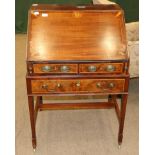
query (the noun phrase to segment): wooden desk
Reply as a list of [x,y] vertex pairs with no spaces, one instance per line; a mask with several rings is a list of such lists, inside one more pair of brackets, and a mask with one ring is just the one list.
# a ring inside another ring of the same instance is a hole
[[[129,57],[126,48],[126,39],[124,19],[123,10],[117,5],[106,5],[84,6],[70,6],[48,5],[33,5],[29,11],[28,37],[27,42],[27,74],[26,78],[27,84],[27,91],[29,108],[32,134],[32,140],[33,148],[36,149],[36,135],[35,126],[38,110],[72,109],[90,109],[111,108],[115,108],[119,123],[118,142],[119,146],[122,143],[124,122],[126,107],[128,92],[129,75],[128,71],[129,65]],[[58,104],[51,104],[43,103],[42,96],[75,96],[77,95],[109,95],[108,102],[102,103],[76,103],[68,104],[64,103]],[[122,99],[120,110],[116,100],[118,94],[120,94]],[[37,98],[36,105],[34,102],[35,95]]]

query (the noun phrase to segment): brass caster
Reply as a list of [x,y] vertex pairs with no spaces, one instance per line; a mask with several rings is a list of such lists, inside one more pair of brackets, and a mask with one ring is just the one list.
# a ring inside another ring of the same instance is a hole
[[33,152],[36,152],[36,149],[33,149]]
[[121,145],[119,143],[118,148],[119,149],[121,149]]

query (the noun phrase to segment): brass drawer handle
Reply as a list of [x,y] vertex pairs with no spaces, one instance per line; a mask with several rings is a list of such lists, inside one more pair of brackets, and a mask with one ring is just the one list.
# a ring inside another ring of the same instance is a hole
[[49,90],[48,85],[44,84],[43,83],[42,88],[46,90],[47,91],[48,91],[52,92],[56,90],[56,87],[59,88],[63,86],[59,83],[57,83],[54,89],[50,89]]
[[40,69],[44,72],[50,72],[54,69],[50,66],[46,65],[47,66],[44,66]]
[[42,86],[43,89],[48,89],[48,85],[45,84],[43,85]]
[[60,88],[62,85],[59,83],[57,83],[56,87]]
[[92,65],[90,66],[88,66],[88,71],[91,72],[96,72],[97,69],[96,66]]
[[100,82],[99,82],[95,84],[97,85],[96,86],[99,88],[103,87],[102,86]]
[[103,86],[102,83],[98,82],[97,84],[96,82],[96,87],[102,90],[103,91],[107,91],[108,89]]
[[80,87],[81,83],[80,85],[80,82],[77,82],[76,85],[78,87]]
[[111,72],[115,71],[116,69],[116,67],[112,65],[107,65],[106,70],[106,71]]
[[69,72],[70,71],[70,67],[65,65],[63,66],[61,66],[60,69],[61,72]]
[[54,89],[50,89],[49,90],[48,85],[44,84],[43,86],[42,84],[42,88],[49,92],[54,92],[56,90]]
[[110,88],[114,88],[115,86],[115,84],[111,82],[111,83],[108,84],[109,89]]
[[[108,88],[114,88],[115,86],[115,84],[111,82],[112,83],[108,83]],[[102,84],[99,82],[97,84],[96,82],[96,87],[99,88],[103,88]]]

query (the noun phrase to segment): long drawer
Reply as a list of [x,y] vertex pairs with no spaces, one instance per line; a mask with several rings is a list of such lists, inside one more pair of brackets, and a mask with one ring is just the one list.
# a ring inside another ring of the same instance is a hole
[[122,92],[124,91],[125,79],[64,79],[60,80],[48,79],[32,79],[31,82],[31,88],[32,88],[31,92],[35,94],[39,94],[44,93],[48,94],[55,93],[94,93],[104,93],[102,92],[111,93],[115,93]]

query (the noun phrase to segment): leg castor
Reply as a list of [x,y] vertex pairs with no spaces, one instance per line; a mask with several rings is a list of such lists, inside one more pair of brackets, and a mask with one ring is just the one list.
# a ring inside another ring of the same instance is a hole
[[121,149],[121,144],[118,144],[118,149]]
[[118,141],[118,149],[121,149],[122,141]]
[[32,142],[33,150],[35,153],[36,149],[36,139],[33,139]]
[[120,148],[122,143],[123,135],[121,134],[119,134],[118,139],[118,147]]

